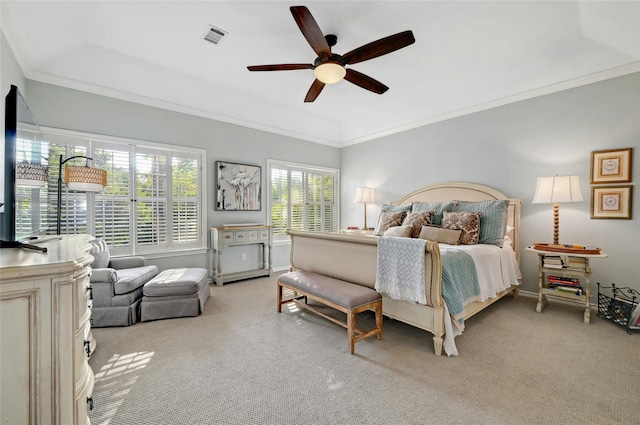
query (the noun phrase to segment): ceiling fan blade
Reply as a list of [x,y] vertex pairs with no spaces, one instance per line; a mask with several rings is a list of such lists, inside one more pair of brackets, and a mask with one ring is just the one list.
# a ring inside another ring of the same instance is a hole
[[310,12],[305,6],[291,6],[290,10],[296,22],[304,36],[314,51],[319,56],[331,57],[331,50],[320,28]]
[[344,79],[367,90],[371,91],[378,94],[382,94],[387,91],[389,87],[370,77],[366,75],[352,69],[347,69]]
[[389,36],[367,44],[353,50],[343,55],[343,64],[353,64],[375,58],[395,51],[414,43],[415,41],[412,31],[408,30],[394,35]]
[[249,66],[247,67],[249,71],[281,71],[292,70],[309,69],[313,69],[313,64],[276,64],[274,65],[269,65]]
[[306,95],[304,102],[313,102],[318,96],[321,92],[325,86],[325,84],[320,81],[316,79],[311,86],[309,90]]

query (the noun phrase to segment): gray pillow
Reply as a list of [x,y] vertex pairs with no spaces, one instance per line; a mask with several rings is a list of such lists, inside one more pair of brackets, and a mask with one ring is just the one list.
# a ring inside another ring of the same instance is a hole
[[100,239],[95,239],[91,242],[92,246],[90,254],[95,258],[90,267],[96,269],[101,268],[107,268],[109,264],[110,260],[110,255],[107,243]]

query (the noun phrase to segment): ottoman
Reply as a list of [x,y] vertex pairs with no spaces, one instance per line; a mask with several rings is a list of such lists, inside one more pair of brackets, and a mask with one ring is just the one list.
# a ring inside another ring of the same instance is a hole
[[144,285],[141,303],[141,321],[149,321],[170,318],[193,316],[198,316],[203,310],[206,301],[210,295],[210,289],[207,280],[207,270],[203,268],[182,268],[180,269],[170,269],[163,271]]

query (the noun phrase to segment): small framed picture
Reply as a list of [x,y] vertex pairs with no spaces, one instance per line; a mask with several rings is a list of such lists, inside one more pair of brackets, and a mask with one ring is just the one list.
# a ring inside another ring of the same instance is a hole
[[624,185],[620,186],[592,186],[591,207],[591,219],[631,219],[632,209],[632,185]]
[[610,150],[596,151],[591,151],[591,184],[610,183],[620,183],[631,182],[632,148]]

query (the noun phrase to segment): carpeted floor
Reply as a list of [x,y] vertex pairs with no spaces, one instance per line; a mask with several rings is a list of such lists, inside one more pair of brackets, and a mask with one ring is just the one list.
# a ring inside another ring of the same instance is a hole
[[[101,328],[92,330],[99,346],[89,361],[97,377],[93,397],[95,406],[90,416],[93,425],[156,424],[569,424],[640,424],[640,333],[632,334],[592,314],[592,324],[583,324],[581,308],[550,302],[542,314],[536,313],[534,298],[504,299],[467,321],[465,333],[456,339],[460,357],[434,356],[431,334],[385,317],[383,341],[372,338],[356,343],[356,355],[349,355],[345,329],[310,313],[283,307],[283,314],[277,314],[275,277],[242,281],[211,288],[212,293],[201,316],[141,323],[125,328]],[[363,329],[373,323],[373,313],[361,316]]]

